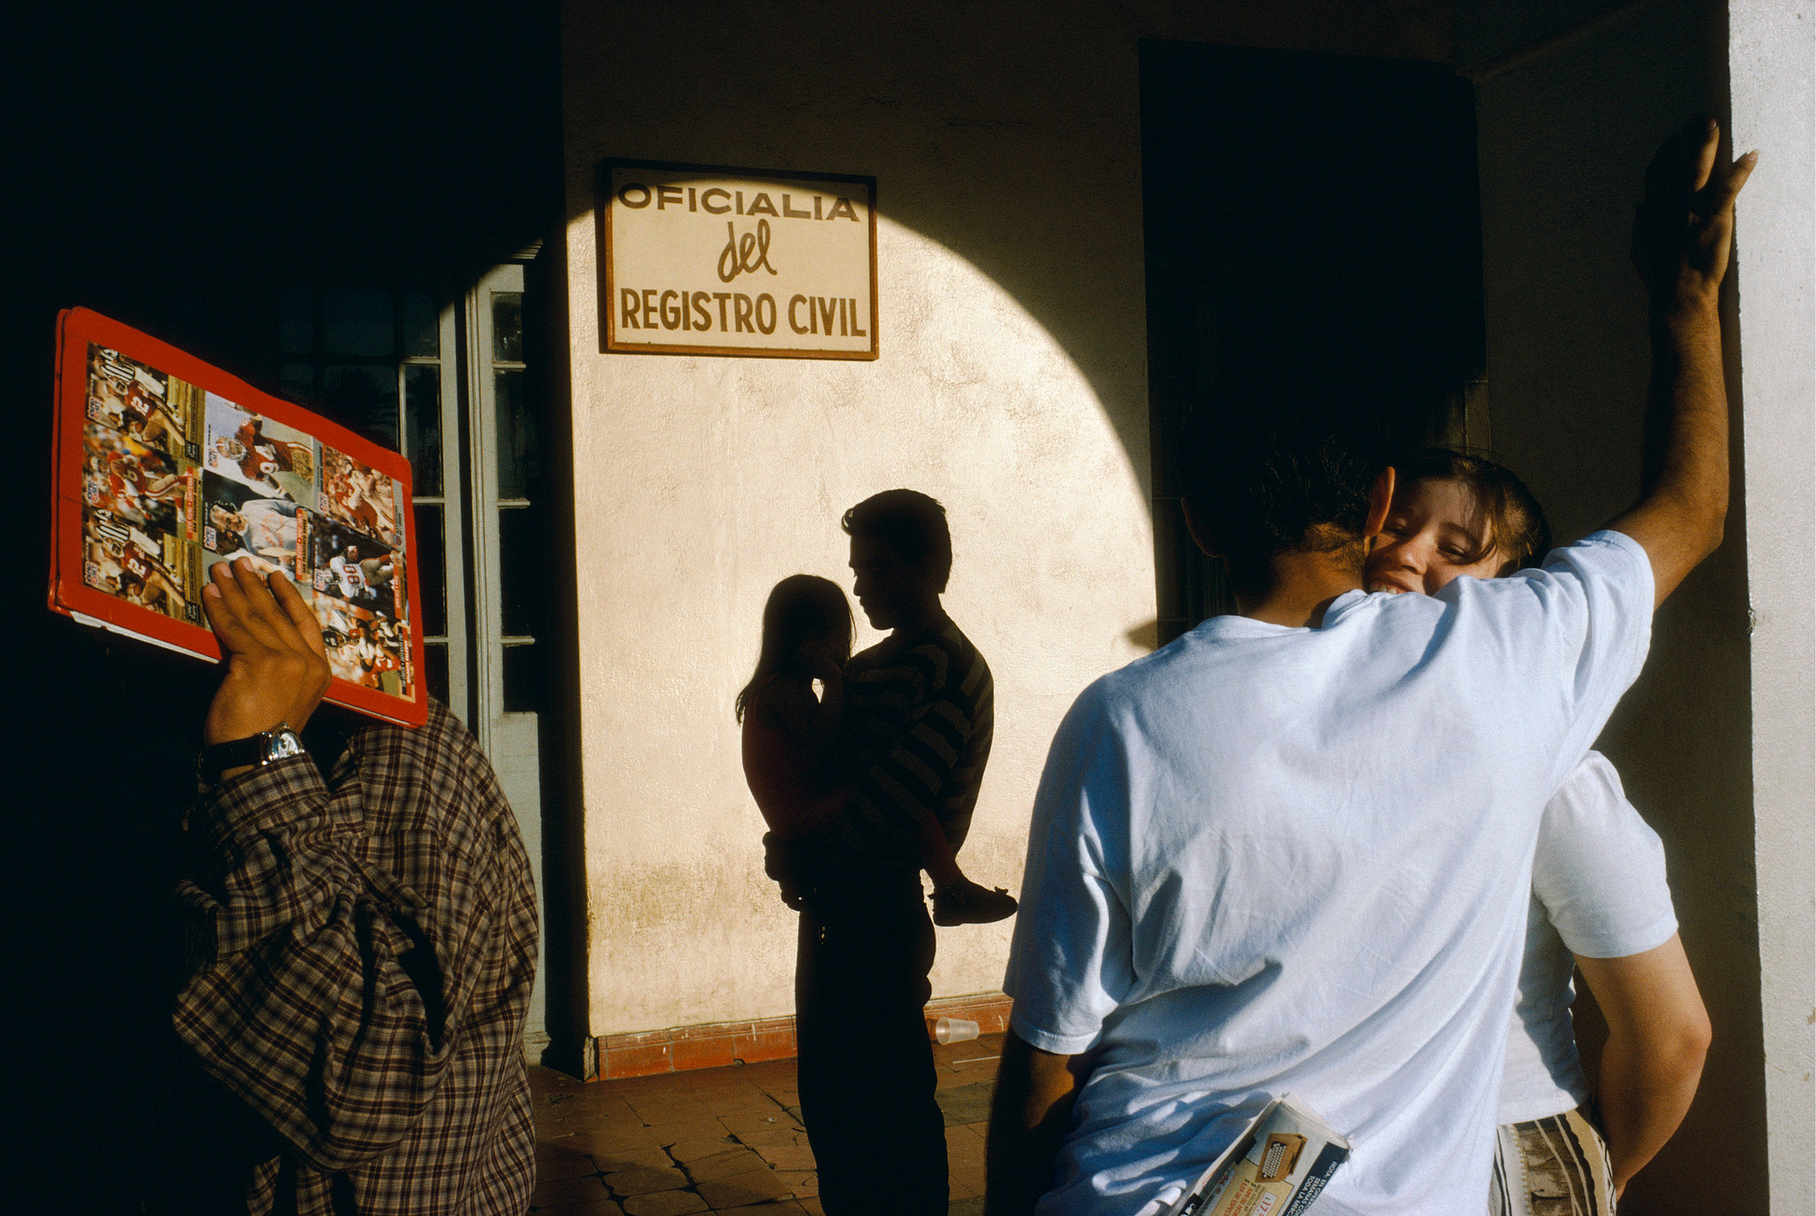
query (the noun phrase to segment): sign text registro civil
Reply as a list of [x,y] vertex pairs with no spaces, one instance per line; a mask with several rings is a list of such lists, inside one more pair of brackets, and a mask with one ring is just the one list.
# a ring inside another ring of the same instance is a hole
[[599,211],[602,256],[600,301],[605,351],[875,359],[878,351],[875,251],[875,178],[608,159],[601,165]]

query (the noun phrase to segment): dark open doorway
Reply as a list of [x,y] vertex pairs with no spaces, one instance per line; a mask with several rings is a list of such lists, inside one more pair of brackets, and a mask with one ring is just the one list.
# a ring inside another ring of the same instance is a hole
[[1266,395],[1319,403],[1315,407],[1360,416],[1388,447],[1446,436],[1460,440],[1470,387],[1479,381],[1485,362],[1473,90],[1468,82],[1441,65],[1150,41],[1141,52],[1143,185],[1159,640],[1167,643],[1206,616],[1233,609],[1218,568],[1196,552],[1179,521],[1177,451],[1181,427],[1195,410],[1227,410],[1232,402]]

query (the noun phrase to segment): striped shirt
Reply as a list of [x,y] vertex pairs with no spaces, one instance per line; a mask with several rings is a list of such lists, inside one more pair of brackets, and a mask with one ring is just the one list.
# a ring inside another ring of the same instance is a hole
[[993,680],[984,658],[952,621],[943,617],[934,632],[916,639],[891,638],[854,656],[845,666],[845,719],[854,785],[850,817],[866,852],[921,862],[913,818],[918,807],[935,815],[955,853],[966,838],[991,746],[993,731]]
[[537,925],[532,878],[514,816],[476,742],[443,706],[434,703],[422,729],[373,724],[356,733],[327,783],[309,757],[286,760],[232,778],[202,798],[187,826],[201,860],[177,890],[187,912],[195,967],[178,998],[174,1028],[205,1070],[255,1112],[285,1143],[283,1154],[254,1166],[244,1188],[248,1213],[522,1214],[534,1182],[534,1136],[522,1038],[536,961]]

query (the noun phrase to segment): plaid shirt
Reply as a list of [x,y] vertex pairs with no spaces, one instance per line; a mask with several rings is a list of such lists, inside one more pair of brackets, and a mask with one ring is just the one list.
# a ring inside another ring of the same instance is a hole
[[512,812],[475,740],[445,708],[433,702],[424,728],[370,725],[355,735],[326,785],[309,757],[286,760],[237,776],[205,796],[190,818],[189,831],[204,860],[180,885],[198,964],[179,995],[174,1028],[205,1069],[263,1118],[288,1146],[286,1153],[256,1166],[246,1188],[247,1212],[467,1214],[524,1213],[534,1181],[534,1136],[522,1038],[536,961],[537,925],[531,873]]

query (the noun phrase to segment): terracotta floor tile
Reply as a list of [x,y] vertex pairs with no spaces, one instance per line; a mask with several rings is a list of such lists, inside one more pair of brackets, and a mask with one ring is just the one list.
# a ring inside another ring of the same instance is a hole
[[785,1182],[766,1166],[727,1177],[703,1181],[695,1187],[715,1211],[793,1197]]
[[531,1211],[537,1216],[624,1216],[623,1210],[617,1202],[606,1196],[605,1198],[575,1200],[546,1207],[532,1207]]
[[563,1101],[550,1103],[540,1109],[539,1115],[552,1121],[570,1124],[593,1124],[619,1122],[644,1122],[643,1117],[620,1097],[605,1090],[602,1082],[598,1095],[588,1094],[572,1097],[563,1096]]
[[605,1185],[616,1195],[621,1198],[658,1191],[683,1189],[688,1186],[688,1178],[679,1170],[671,1166],[658,1168],[650,1167],[634,1167],[606,1174]]
[[691,1191],[661,1191],[626,1198],[622,1205],[626,1216],[683,1216],[690,1213],[710,1211],[703,1197]]
[[973,1148],[981,1152],[987,1144],[987,1124],[963,1124],[961,1125],[949,1125],[944,1129],[949,1152],[957,1151],[961,1152]]
[[[737,1067],[581,1084],[542,1069],[531,1070],[540,1174],[538,1216],[686,1216],[698,1212],[724,1213],[744,1209],[773,1216],[822,1216],[813,1159],[800,1123],[794,1060],[780,1060]],[[946,1124],[953,1216],[980,1216],[985,1123],[1001,1036],[934,1048],[939,1100]],[[603,1168],[617,1188],[613,1193],[593,1171]]]
[[529,1080],[532,1097],[539,1100],[549,1094],[553,1093],[582,1091],[587,1087],[587,1083],[575,1079],[553,1069],[533,1067],[529,1069]]
[[698,1183],[730,1177],[755,1170],[769,1168],[765,1160],[750,1148],[733,1144],[722,1152],[699,1158],[685,1163],[686,1172]]
[[710,1112],[701,1112],[682,1117],[654,1122],[647,1128],[647,1134],[652,1142],[663,1145],[670,1145],[686,1141],[721,1139],[729,1134],[729,1130],[719,1118]]
[[993,1086],[989,1081],[939,1091],[937,1099],[947,1125],[982,1123],[987,1123]]
[[954,1200],[984,1195],[986,1174],[983,1161],[980,1157],[975,1163],[949,1163],[949,1196]]
[[585,1149],[570,1137],[559,1140],[538,1140],[535,1159],[537,1180],[562,1180],[599,1173],[593,1159]]
[[810,1147],[805,1144],[794,1146],[764,1148],[757,1150],[762,1159],[769,1167],[778,1171],[812,1171],[815,1167],[815,1161]]
[[665,1146],[668,1154],[684,1167],[690,1167],[693,1162],[739,1148],[738,1142],[729,1132],[720,1135],[678,1140]]
[[790,1131],[798,1127],[792,1115],[774,1103],[766,1103],[764,1107],[727,1111],[719,1114],[719,1121],[729,1131],[740,1136],[747,1132]]
[[672,1095],[666,1094],[636,1095],[625,1095],[625,1101],[630,1110],[645,1123],[656,1123],[696,1118],[713,1112],[711,1104],[690,1095]]
[[808,1143],[805,1130],[789,1120],[772,1125],[762,1125],[752,1129],[742,1130],[736,1134],[737,1140],[746,1146],[760,1150],[800,1146]]
[[533,1192],[531,1202],[534,1207],[550,1207],[568,1203],[607,1200],[611,1198],[602,1180],[596,1176],[578,1178],[543,1180],[538,1182]]
[[638,1168],[668,1169],[674,1167],[674,1161],[663,1147],[651,1144],[627,1143],[603,1140],[581,1141],[587,1144],[591,1159],[597,1164],[599,1172],[608,1174]]
[[595,1146],[618,1145],[627,1147],[635,1146],[647,1148],[662,1143],[659,1130],[639,1121],[629,1120],[603,1120],[583,1122],[571,1126],[566,1139]]
[[803,1171],[797,1170],[777,1170],[777,1177],[798,1200],[817,1196],[817,1173],[811,1169]]

